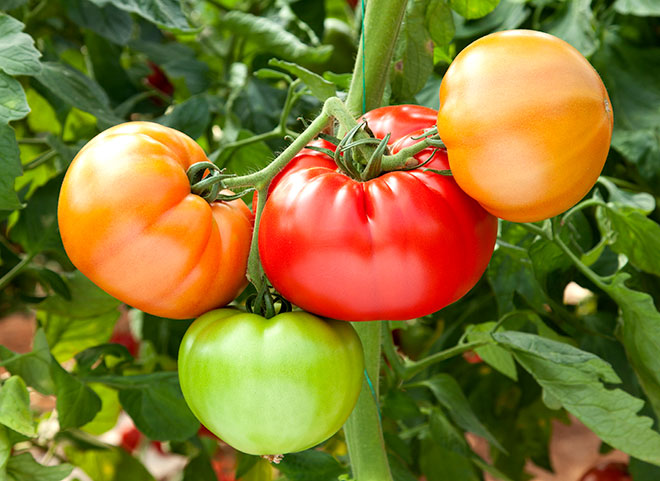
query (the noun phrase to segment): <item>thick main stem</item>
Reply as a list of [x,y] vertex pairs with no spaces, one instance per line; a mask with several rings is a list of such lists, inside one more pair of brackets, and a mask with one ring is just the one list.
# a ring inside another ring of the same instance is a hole
[[385,449],[378,402],[379,390],[379,378],[381,355],[381,327],[380,322],[361,322],[353,324],[357,331],[363,344],[365,359],[365,374],[361,391],[356,407],[345,424],[344,428],[351,464],[353,478],[359,481],[391,481],[392,477]]
[[408,0],[373,0],[367,2],[363,28],[352,79],[346,103],[349,110],[356,117],[365,111],[380,107],[387,82],[392,57]]

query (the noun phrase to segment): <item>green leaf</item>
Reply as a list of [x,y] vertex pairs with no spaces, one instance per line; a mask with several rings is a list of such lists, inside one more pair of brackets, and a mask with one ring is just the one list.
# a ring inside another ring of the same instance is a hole
[[209,457],[202,451],[196,456],[191,459],[190,460],[184,469],[183,474],[183,481],[217,481],[217,477],[211,465]]
[[280,68],[292,74],[302,80],[309,89],[312,95],[318,99],[324,101],[336,95],[336,90],[334,84],[326,80],[319,75],[294,63],[284,61],[275,59],[270,59],[269,65]]
[[660,48],[647,46],[639,47],[631,44],[612,31],[606,31],[602,47],[594,55],[591,62],[601,75],[606,86],[614,109],[614,130],[612,146],[629,160],[635,164],[643,178],[655,186],[660,180],[660,148],[657,140],[660,134]]
[[14,189],[14,182],[16,178],[22,174],[22,170],[20,158],[20,153],[14,130],[8,125],[4,124],[0,124],[0,210],[5,210],[9,211],[18,209],[22,206]]
[[93,419],[79,429],[94,435],[100,435],[112,429],[116,426],[119,415],[121,411],[121,406],[119,402],[117,391],[102,384],[98,383],[89,383],[88,387],[94,391],[101,400],[102,406]]
[[607,236],[610,249],[619,254],[625,254],[629,261],[636,267],[645,272],[660,276],[660,235],[660,225],[639,212],[634,210],[617,209],[614,205],[610,204],[609,208],[599,208],[597,212],[598,225],[603,236]]
[[287,454],[276,468],[285,475],[290,481],[308,481],[313,478],[316,481],[336,481],[339,476],[347,472],[345,468],[339,464],[337,460],[331,455],[325,452],[311,449],[303,452]]
[[660,16],[660,4],[655,0],[617,0],[614,4],[614,8],[617,12],[625,15],[648,16]]
[[121,481],[129,479],[132,481],[154,481],[153,477],[139,461],[122,448],[114,447],[90,449],[78,449],[70,445],[65,448],[65,453],[70,462],[82,469],[93,481]]
[[25,94],[19,82],[15,79],[0,71],[0,125],[9,123],[11,121],[21,119],[27,115],[30,111]]
[[455,38],[470,39],[482,36],[490,32],[514,29],[519,28],[530,15],[530,10],[525,4],[515,0],[501,0],[496,8],[490,13],[484,17],[477,20],[467,21],[463,17],[455,16],[454,20],[456,28]]
[[425,26],[426,18],[426,3],[422,0],[414,0],[409,2],[394,53],[391,71],[392,94],[397,100],[406,101],[411,101],[418,92],[424,87],[433,71],[433,42],[430,35]]
[[71,428],[79,427],[91,421],[102,408],[102,403],[100,398],[93,390],[80,380],[61,367],[60,364],[53,360],[51,364],[51,374],[55,383],[57,400],[56,405],[59,417],[60,428],[63,430]]
[[427,481],[446,481],[450,480],[471,481],[479,481],[483,478],[476,473],[472,463],[463,456],[448,450],[428,440],[423,440],[421,444],[421,450],[419,458],[419,464],[423,474],[426,476]]
[[[515,381],[518,380],[517,372],[514,359],[510,352],[503,348],[494,344],[485,345],[474,350],[482,359],[486,363],[503,374]],[[468,339],[470,342],[477,341],[491,340],[490,333],[497,323],[493,322],[489,322],[476,325],[469,326],[467,330]]]
[[36,254],[46,251],[55,251],[64,252],[57,224],[57,203],[63,175],[60,175],[48,181],[44,186],[37,189],[29,199],[27,207],[20,212],[18,220],[9,233],[13,241],[18,243],[29,253]]
[[196,95],[177,105],[166,115],[154,120],[157,122],[183,132],[194,139],[201,137],[205,132],[210,120],[210,106],[206,96],[202,95]]
[[470,457],[471,451],[464,437],[464,433],[458,430],[449,420],[442,410],[436,408],[431,412],[429,423],[429,427],[432,439],[437,445],[449,451],[452,451],[464,457]]
[[23,453],[10,458],[6,467],[7,481],[60,481],[70,475],[73,469],[71,465],[66,463],[55,466],[45,466],[37,463],[30,453]]
[[5,347],[0,345],[0,361],[7,362],[3,365],[9,372],[22,378],[28,386],[32,387],[43,394],[49,395],[55,393],[55,387],[50,373],[51,357],[48,344],[43,329],[39,328],[36,332],[33,341],[33,350],[28,354],[20,357],[12,361],[6,361],[18,355]]
[[130,415],[139,430],[151,439],[164,441],[166,440],[183,441],[194,435],[199,430],[199,423],[192,413],[183,399],[176,372],[155,372],[157,373],[129,376],[102,376],[94,378],[94,382],[100,382],[119,390],[119,399],[126,412]]
[[30,409],[29,393],[23,380],[17,376],[12,376],[4,382],[0,388],[0,423],[18,432],[27,436],[36,436],[36,427]]
[[455,30],[452,12],[450,7],[446,0],[431,0],[428,4],[425,17],[425,26],[436,46],[442,46],[450,43],[454,36]]
[[35,77],[42,87],[50,91],[53,95],[67,104],[94,115],[107,126],[123,122],[120,118],[115,116],[110,105],[109,99],[105,91],[93,80],[74,68],[62,63],[54,62],[44,62],[42,71]]
[[6,470],[5,472],[6,465],[11,455],[12,448],[12,444],[10,440],[8,435],[7,430],[4,426],[0,425],[0,479],[4,479],[1,477],[6,475]]
[[105,38],[118,45],[125,45],[130,39],[133,28],[133,21],[130,14],[110,4],[106,5],[102,8],[87,0],[63,0],[63,4],[67,15],[71,20],[81,27],[90,29]]
[[111,335],[115,324],[120,315],[118,308],[120,302],[96,286],[78,271],[64,276],[72,296],[69,300],[60,295],[54,295],[39,304],[37,314],[45,328],[45,332],[53,354],[60,363],[67,360],[86,348],[107,342]]
[[568,345],[530,334],[515,332],[502,332],[493,335],[497,342],[511,349],[516,359],[554,399],[559,400],[565,409],[576,417],[604,441],[612,446],[640,459],[656,464],[660,464],[660,434],[652,429],[653,421],[649,418],[637,414],[643,406],[644,402],[619,389],[609,390],[602,383],[620,383],[620,379],[608,363],[594,355]]
[[651,194],[644,192],[639,193],[629,192],[618,188],[614,183],[606,177],[600,177],[598,183],[606,188],[608,192],[608,203],[613,204],[616,208],[629,210],[631,209],[647,215],[654,211],[656,207],[655,199]]
[[456,380],[448,374],[441,373],[419,383],[429,388],[439,402],[445,407],[456,424],[465,430],[482,437],[486,438],[489,442],[500,450],[505,451],[501,445],[479,420],[474,412]]
[[476,19],[485,16],[496,8],[500,0],[449,0],[452,8],[454,10],[460,15],[467,19]]
[[10,75],[35,75],[42,69],[39,60],[41,53],[35,48],[34,41],[31,36],[22,32],[24,24],[10,16],[0,12],[0,38],[2,38],[0,45],[0,69]]
[[498,247],[494,252],[487,269],[487,277],[497,301],[499,317],[511,311],[515,310],[514,297],[518,293],[533,307],[540,312],[547,301],[547,295],[537,280],[527,249],[523,247],[527,233],[521,226],[507,223],[503,225],[503,232],[498,241]]
[[181,9],[181,2],[178,0],[88,0],[100,7],[110,4],[124,11],[134,13],[151,22],[166,29],[181,32],[186,32],[195,31],[189,26],[188,22]]
[[36,271],[45,288],[51,287],[52,291],[64,299],[69,301],[72,299],[69,287],[63,279],[62,276],[54,271],[47,268],[37,268]]
[[591,0],[567,0],[558,14],[551,22],[544,26],[544,30],[566,41],[582,53],[586,57],[591,56],[596,50],[598,46],[598,42],[596,32],[593,26],[593,14],[591,8]]
[[147,55],[149,59],[161,67],[166,73],[170,80],[175,81],[178,79],[183,79],[188,90],[193,95],[205,92],[210,87],[210,78],[211,74],[208,64],[197,59],[195,50],[188,46],[183,44],[174,42],[162,43],[143,41],[134,41],[129,44],[130,47]]
[[[657,354],[660,348],[660,312],[656,309],[653,298],[649,294],[630,289],[624,285],[630,274],[618,273],[605,291],[616,301],[621,311],[622,320],[621,337],[629,360],[657,416],[660,416],[660,360]],[[635,456],[646,461],[642,456]]]
[[305,44],[294,35],[286,30],[279,24],[265,17],[260,17],[234,10],[227,13],[222,17],[221,26],[236,35],[244,36],[261,51],[269,52],[283,59],[304,65],[321,63],[328,59],[332,52],[332,47],[327,45],[319,46],[310,46]]

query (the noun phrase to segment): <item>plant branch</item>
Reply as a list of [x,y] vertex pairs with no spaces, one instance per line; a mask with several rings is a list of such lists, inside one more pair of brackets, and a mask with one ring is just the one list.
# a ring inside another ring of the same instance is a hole
[[466,351],[474,349],[489,344],[489,341],[475,341],[458,345],[431,355],[425,358],[415,362],[409,362],[405,367],[404,379],[410,379],[420,372],[434,364],[441,362],[450,358],[461,354]]
[[29,254],[24,257],[10,270],[0,279],[0,290],[4,289],[11,281],[15,277],[22,272],[25,267],[27,267],[32,260],[35,254]]

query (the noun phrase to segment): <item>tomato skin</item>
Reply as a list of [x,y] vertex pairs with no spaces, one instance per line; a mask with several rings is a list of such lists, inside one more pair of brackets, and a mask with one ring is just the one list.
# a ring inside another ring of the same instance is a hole
[[539,221],[562,213],[582,199],[594,185],[602,169],[608,153],[613,124],[612,109],[608,95],[598,74],[585,58],[566,42],[548,34],[525,30],[514,30],[494,33],[481,38],[466,47],[453,61],[443,79],[440,89],[440,108],[438,116],[438,131],[448,150],[451,169],[458,184],[490,212],[503,219],[518,222]]
[[183,338],[179,353],[179,375],[182,392],[192,411],[210,431],[235,448],[246,453],[264,455],[301,451],[324,441],[340,429],[355,405],[361,387],[364,366],[362,348],[359,338],[350,324],[332,320],[324,320],[302,311],[279,314],[270,319],[232,309],[220,309],[204,314],[193,323]]
[[580,481],[633,481],[629,473],[628,475],[628,468],[626,464],[618,462],[611,462],[592,468],[584,474]]
[[434,126],[437,121],[438,112],[430,108],[417,105],[404,104],[400,105],[381,107],[366,113],[358,120],[366,120],[375,137],[382,139],[389,133],[392,134],[387,145],[392,145],[398,140],[414,131]]
[[[497,220],[463,192],[451,178],[423,169],[387,173],[367,182],[358,182],[339,172],[321,166],[295,172],[283,179],[266,202],[259,230],[259,252],[265,272],[275,288],[286,298],[303,309],[329,318],[353,321],[413,319],[434,312],[463,296],[479,279],[492,255],[497,229]],[[427,168],[445,170],[448,166],[445,151],[439,151]],[[395,152],[412,142],[411,137],[419,135],[419,130],[401,139],[391,148]],[[429,149],[419,154],[421,160],[427,159],[430,153]]]
[[[273,189],[278,185],[280,181],[291,173],[313,167],[325,167],[331,169],[337,169],[337,165],[331,157],[322,152],[307,148],[303,148],[300,152],[293,157],[287,164],[271,181],[268,188],[268,196],[272,193]],[[315,139],[307,145],[324,148],[333,151],[337,150],[335,145],[323,139]],[[256,212],[258,198],[258,194],[255,192],[252,203],[252,211]]]
[[78,154],[68,169],[61,189],[58,207],[58,221],[65,250],[76,267],[102,289],[125,303],[154,315],[172,318],[191,318],[209,310],[226,304],[235,298],[247,284],[245,274],[252,227],[252,215],[248,207],[241,201],[207,203],[204,199],[191,193],[185,170],[193,163],[207,160],[203,150],[189,137],[173,129],[149,122],[130,122],[110,128],[92,139]]

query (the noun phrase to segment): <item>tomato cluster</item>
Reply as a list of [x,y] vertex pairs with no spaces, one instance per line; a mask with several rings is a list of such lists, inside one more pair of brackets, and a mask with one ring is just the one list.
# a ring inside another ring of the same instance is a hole
[[440,111],[413,105],[381,107],[361,117],[376,139],[388,139],[386,155],[394,155],[420,141],[435,125],[447,149],[427,147],[396,169],[366,179],[343,170],[344,149],[332,157],[313,148],[335,151],[334,144],[318,140],[298,153],[270,183],[265,206],[258,221],[258,252],[266,277],[281,296],[303,310],[266,317],[223,307],[236,298],[247,284],[246,271],[254,221],[252,211],[240,200],[206,200],[191,192],[190,166],[209,160],[196,142],[178,131],[150,122],[132,122],[112,127],[90,141],[74,159],[62,184],[58,212],[63,244],[73,263],[96,284],[127,304],[156,315],[173,318],[197,318],[183,338],[179,355],[179,373],[182,392],[193,413],[216,435],[245,453],[272,455],[306,449],[330,437],[342,426],[355,405],[362,383],[364,365],[361,342],[351,324],[342,321],[404,320],[428,315],[461,298],[475,285],[488,265],[497,237],[498,217],[514,221],[538,221],[567,210],[592,187],[605,162],[612,128],[612,110],[598,74],[576,50],[554,36],[528,31],[510,31],[486,36],[461,51],[447,72],[440,88]]

